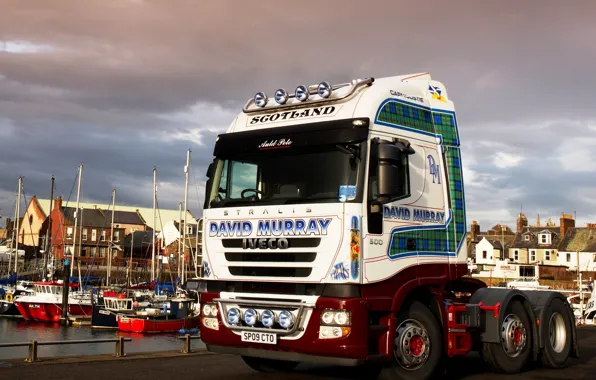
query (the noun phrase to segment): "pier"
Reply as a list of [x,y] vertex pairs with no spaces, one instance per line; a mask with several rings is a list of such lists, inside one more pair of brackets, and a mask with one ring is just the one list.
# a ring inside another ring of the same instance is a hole
[[[126,353],[119,357],[115,354],[42,358],[30,363],[23,359],[0,360],[0,378],[19,379],[34,378],[38,380],[48,379],[125,380],[136,378],[164,380],[172,378],[189,379],[209,378],[225,380],[244,379],[264,380],[281,378],[279,373],[258,373],[247,367],[239,357],[207,353],[203,348],[194,349],[186,350],[188,342],[181,338],[180,350],[145,353]],[[580,359],[572,359],[568,368],[556,371],[538,367],[517,375],[501,375],[486,372],[486,367],[478,355],[474,354],[452,360],[449,367],[449,379],[458,380],[481,380],[564,379],[590,379],[596,371],[596,327],[581,327],[578,331],[580,347]],[[370,378],[352,368],[309,365],[301,365],[293,372],[282,375],[285,380],[312,379],[326,380],[341,379],[365,379]]]

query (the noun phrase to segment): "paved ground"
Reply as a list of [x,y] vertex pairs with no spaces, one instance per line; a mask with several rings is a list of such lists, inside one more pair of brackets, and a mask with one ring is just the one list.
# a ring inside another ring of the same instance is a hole
[[[150,354],[131,355],[126,358],[115,359],[108,356],[43,360],[39,363],[27,364],[20,361],[8,361],[0,362],[0,379],[14,380],[25,379],[43,380],[48,379],[104,380],[157,379],[161,380],[180,379],[219,379],[224,380],[247,379],[261,380],[276,379],[292,380],[297,379],[356,379],[350,368],[300,367],[293,374],[265,374],[254,372],[243,364],[242,359],[232,356],[208,354],[199,352],[188,355],[181,355],[175,352]],[[450,378],[456,380],[510,380],[559,379],[596,379],[596,327],[578,329],[580,340],[580,359],[574,359],[570,367],[563,370],[549,370],[540,368],[517,375],[499,375],[487,373],[482,360],[476,355],[454,360]]]

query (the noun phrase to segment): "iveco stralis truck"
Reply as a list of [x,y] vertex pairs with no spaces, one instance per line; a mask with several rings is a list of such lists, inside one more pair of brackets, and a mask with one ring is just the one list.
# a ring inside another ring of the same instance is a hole
[[298,86],[292,94],[281,88],[270,98],[262,91],[249,100],[226,132],[216,138],[213,160],[208,169],[204,213],[202,278],[190,282],[201,294],[201,338],[210,352],[240,355],[255,370],[292,370],[299,362],[322,362],[366,368],[368,378],[378,376],[394,379],[432,379],[444,372],[445,359],[478,350],[491,369],[508,373],[520,372],[533,360],[551,367],[562,367],[579,354],[573,314],[566,298],[557,292],[495,289],[467,276],[465,196],[458,126],[454,105],[444,85],[424,73],[383,78],[356,80],[347,83]]

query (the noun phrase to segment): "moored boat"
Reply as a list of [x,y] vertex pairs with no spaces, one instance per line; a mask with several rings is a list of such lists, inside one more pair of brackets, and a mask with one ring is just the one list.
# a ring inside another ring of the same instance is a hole
[[182,330],[191,330],[199,327],[200,321],[200,315],[192,313],[193,300],[185,298],[178,298],[170,300],[170,310],[163,309],[149,308],[141,311],[137,311],[134,315],[118,315],[118,327],[120,331],[140,333],[157,333],[176,332]]
[[[25,295],[16,297],[14,303],[23,317],[27,320],[50,322],[59,322],[62,315],[62,293],[63,285],[62,281],[54,281],[50,282],[34,282],[34,295]],[[67,311],[69,316],[84,316],[91,317],[92,311],[91,294],[70,290],[68,298],[68,309]],[[69,288],[74,289],[78,288],[77,284],[72,284]]]

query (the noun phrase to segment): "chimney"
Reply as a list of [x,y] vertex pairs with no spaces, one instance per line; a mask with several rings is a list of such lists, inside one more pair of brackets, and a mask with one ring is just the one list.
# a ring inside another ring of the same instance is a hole
[[560,220],[560,233],[561,237],[564,237],[568,230],[575,227],[575,221],[571,215],[569,214],[562,213]]
[[596,223],[586,223],[586,228],[596,228]]
[[480,233],[480,227],[478,223],[474,220],[471,225],[471,239],[474,243],[476,240],[476,239]]
[[528,225],[528,221],[526,217],[523,213],[520,213],[517,219],[517,226],[516,233],[521,233],[524,227],[525,227]]
[[12,226],[13,220],[12,222],[11,218],[6,218],[6,229],[9,231],[11,231],[13,227]]
[[60,210],[62,206],[62,197],[60,196],[58,196],[55,201],[54,204],[54,210]]

